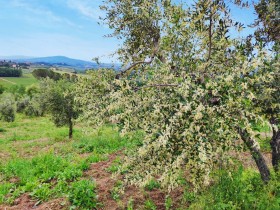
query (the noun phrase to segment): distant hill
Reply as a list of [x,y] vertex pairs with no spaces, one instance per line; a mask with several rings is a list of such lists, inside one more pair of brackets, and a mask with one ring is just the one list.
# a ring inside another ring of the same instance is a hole
[[[3,59],[8,59],[17,62],[25,62],[42,65],[56,67],[63,67],[72,68],[76,70],[96,69],[99,68],[113,68],[117,70],[121,69],[120,68],[120,64],[117,64],[103,63],[99,65],[93,62],[76,59],[69,58],[64,56],[59,56],[43,57],[33,58],[21,56],[14,56],[16,57],[8,56],[4,56],[7,58],[2,58]],[[0,55],[0,60],[1,58],[1,56]]]

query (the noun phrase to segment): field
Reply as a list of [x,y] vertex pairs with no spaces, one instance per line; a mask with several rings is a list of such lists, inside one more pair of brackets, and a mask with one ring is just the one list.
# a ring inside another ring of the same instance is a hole
[[25,86],[25,87],[38,82],[32,75],[33,74],[29,73],[27,74],[23,74],[23,76],[21,77],[0,77],[0,85],[1,83],[4,87],[8,88],[15,85],[22,86],[20,85]]
[[[115,126],[109,125],[97,130],[91,128],[81,124],[75,125],[73,141],[67,138],[67,127],[56,128],[48,117],[27,117],[18,113],[15,122],[9,123],[0,122],[0,209],[30,209],[34,207],[41,209],[149,209],[189,209],[234,209],[234,206],[248,208],[253,204],[260,209],[278,209],[279,205],[279,182],[272,182],[269,186],[260,188],[260,179],[258,173],[251,167],[250,156],[246,156],[249,167],[244,171],[241,167],[231,178],[219,171],[220,181],[213,185],[202,194],[196,194],[182,178],[182,185],[169,194],[165,191],[160,189],[157,181],[152,181],[143,188],[132,186],[126,186],[123,181],[122,176],[115,173],[119,170],[125,155],[133,151],[141,143],[142,135],[138,132],[132,134],[128,137],[121,137]],[[263,208],[259,208],[261,202]],[[213,204],[208,206],[209,202]]]

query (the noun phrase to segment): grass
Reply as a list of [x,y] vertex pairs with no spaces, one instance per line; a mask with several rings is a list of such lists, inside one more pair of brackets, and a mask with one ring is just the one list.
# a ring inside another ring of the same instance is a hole
[[32,74],[28,73],[29,74],[23,74],[23,76],[21,77],[0,77],[0,84],[2,84],[5,88],[9,88],[15,85],[21,86],[21,85],[26,87],[27,86],[32,85],[30,84],[38,83],[38,80],[35,78],[34,78]]
[[[11,123],[1,122],[0,133],[0,204],[12,204],[14,200],[24,193],[41,202],[47,201],[56,198],[66,198],[73,209],[98,209],[102,204],[98,203],[98,187],[92,177],[85,175],[91,164],[108,159],[108,155],[120,150],[131,152],[136,146],[141,145],[142,133],[138,132],[127,137],[121,137],[114,125],[108,125],[97,130],[85,127],[81,124],[74,125],[74,135],[72,140],[68,140],[68,131],[67,127],[57,128],[47,117],[28,117],[22,114],[16,114],[16,121]],[[272,174],[272,181],[267,185],[263,185],[258,172],[247,169],[240,168],[230,173],[221,171],[214,173],[211,187],[198,192],[193,191],[182,176],[181,186],[184,192],[182,196],[181,204],[176,203],[171,197],[166,196],[164,202],[165,209],[175,209],[174,205],[181,206],[177,209],[186,209],[187,205],[191,209],[280,209],[280,182],[279,175]],[[147,194],[161,190],[159,182],[153,179],[143,188],[145,197],[142,209],[157,209],[155,203]],[[108,190],[112,199],[120,203],[124,192],[124,184],[123,180],[117,180],[112,188]],[[106,170],[111,174],[121,170],[123,159],[118,156]],[[126,204],[128,209],[134,209],[138,198],[131,197]],[[262,147],[268,149],[267,139],[263,139]],[[269,129],[261,127],[262,132]]]
[[[89,167],[91,163],[100,161],[106,159],[108,154],[127,148],[135,147],[138,140],[134,142],[127,138],[120,137],[118,132],[114,126],[106,126],[94,132],[90,132],[84,133],[81,125],[74,130],[74,136],[73,140],[67,139],[68,129],[64,127],[60,128],[56,128],[50,120],[46,117],[29,118],[21,114],[17,114],[16,121],[11,123],[1,122],[0,143],[0,157],[5,157],[0,159],[0,203],[10,204],[23,193],[27,193],[39,201],[46,201],[54,198],[63,197],[67,197],[73,208],[87,209],[94,208],[98,205],[97,201],[95,181],[84,179],[83,174]],[[81,155],[86,152],[88,155]]]
[[266,185],[263,184],[258,173],[254,171],[246,169],[245,171],[242,167],[235,171],[231,174],[224,172],[221,173],[216,182],[211,188],[196,196],[194,200],[189,209],[207,209],[211,210],[220,209],[258,209],[269,210],[280,209],[280,176],[276,174],[272,174],[272,180]]

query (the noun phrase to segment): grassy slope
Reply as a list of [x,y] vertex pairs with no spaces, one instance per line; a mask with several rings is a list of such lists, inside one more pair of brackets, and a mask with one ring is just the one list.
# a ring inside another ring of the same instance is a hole
[[0,77],[0,85],[1,83],[4,87],[8,88],[14,85],[19,85],[28,86],[30,85],[39,82],[31,75],[33,74],[23,74],[23,76],[21,77]]
[[[91,209],[97,206],[96,196],[99,192],[96,188],[95,183],[90,177],[84,177],[85,171],[89,168],[91,163],[97,162],[107,159],[108,155],[125,148],[130,150],[136,146],[139,142],[140,136],[134,136],[134,141],[120,137],[116,129],[111,126],[104,127],[97,131],[91,132],[89,127],[86,131],[83,125],[77,125],[74,131],[74,140],[67,139],[67,128],[56,128],[47,117],[31,118],[18,114],[15,122],[11,123],[1,122],[0,127],[0,203],[13,203],[15,199],[24,193],[30,194],[33,198],[41,201],[45,201],[61,197],[67,198],[71,206],[81,206],[85,209]],[[202,194],[193,193],[191,189],[182,179],[182,184],[184,192],[178,209],[185,210],[187,205],[192,209],[248,209],[251,207],[254,209],[277,209],[280,205],[280,183],[274,174],[274,180],[267,186],[262,185],[258,173],[253,170],[239,170],[230,176],[221,172],[215,175],[213,180],[216,180],[209,189],[205,189]],[[143,209],[157,209],[151,200],[147,199]],[[145,188],[150,191],[159,187],[157,182],[152,182]],[[111,195],[114,199],[118,199],[120,189],[111,189]],[[164,205],[170,207],[165,209],[172,209],[172,200],[166,199]],[[117,170],[118,165],[113,165],[107,169],[113,172]],[[131,206],[133,206],[133,197],[131,201]],[[119,160],[119,164],[123,161]]]
[[18,114],[15,122],[9,123],[1,122],[0,127],[0,204],[5,203],[12,204],[17,197],[26,192],[36,199],[43,201],[58,197],[65,197],[70,196],[69,199],[73,205],[85,205],[91,208],[96,197],[94,190],[90,196],[91,202],[87,204],[88,197],[79,198],[81,192],[90,186],[95,187],[94,181],[81,179],[84,171],[88,169],[91,163],[106,160],[109,154],[127,148],[131,148],[135,146],[135,142],[131,141],[126,138],[121,138],[115,128],[111,126],[105,127],[95,132],[87,131],[85,135],[81,127],[76,126],[73,140],[67,139],[67,128],[56,128],[50,120],[46,117],[34,118],[25,117],[24,115]]

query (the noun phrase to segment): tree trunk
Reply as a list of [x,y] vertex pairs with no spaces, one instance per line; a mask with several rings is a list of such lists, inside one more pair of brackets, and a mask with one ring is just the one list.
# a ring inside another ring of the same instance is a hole
[[256,146],[255,142],[256,143],[254,139],[251,138],[247,132],[248,131],[242,130],[240,128],[239,133],[242,139],[246,145],[249,149],[253,158],[254,158],[256,164],[260,173],[262,179],[264,183],[268,183],[270,179],[270,173],[269,169],[261,152],[260,153],[260,149]]
[[73,133],[73,125],[72,118],[69,118],[69,139],[72,139]]
[[280,157],[280,130],[275,130],[273,127],[273,135],[270,143],[272,152],[272,165],[276,173],[277,172],[279,171]]

